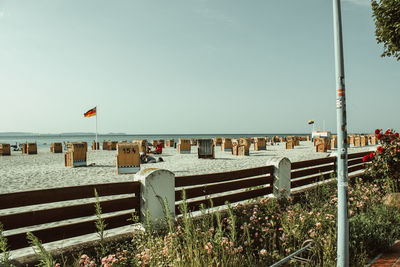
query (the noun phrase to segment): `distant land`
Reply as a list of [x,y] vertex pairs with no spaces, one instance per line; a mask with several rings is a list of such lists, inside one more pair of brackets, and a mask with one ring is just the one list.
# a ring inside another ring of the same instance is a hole
[[[81,135],[84,136],[91,135],[95,135],[95,133],[89,132],[80,132],[60,133],[41,133],[23,132],[0,132],[0,136],[77,136]],[[126,133],[112,133],[100,134],[100,133],[97,135],[126,135]]]
[[[121,133],[116,133],[110,132],[112,133],[98,133],[98,136],[125,136],[123,135],[130,136],[223,136],[225,135],[230,136],[234,135],[235,136],[240,135],[244,136],[257,135],[306,135],[311,133],[219,133],[195,134],[183,133],[179,134],[173,133],[175,134],[170,134],[162,133],[158,134],[150,133],[152,134],[138,133],[133,134]],[[54,133],[44,133],[22,132],[0,132],[0,137],[39,137],[37,136],[46,137],[56,137],[79,136],[93,136],[96,134],[93,132],[76,132]]]

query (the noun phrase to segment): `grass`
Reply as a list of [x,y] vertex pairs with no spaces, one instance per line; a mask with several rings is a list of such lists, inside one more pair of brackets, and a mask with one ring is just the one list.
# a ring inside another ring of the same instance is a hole
[[[313,266],[334,266],[336,262],[336,228],[337,192],[335,183],[326,183],[306,191],[295,201],[291,198],[278,199],[270,198],[262,198],[255,202],[233,206],[227,203],[225,212],[211,212],[203,207],[201,211],[202,216],[194,218],[189,210],[184,196],[180,206],[181,216],[176,219],[171,217],[168,211],[168,202],[165,200],[165,229],[159,229],[152,226],[150,214],[145,214],[144,231],[134,231],[130,238],[115,242],[106,242],[104,238],[105,225],[101,215],[101,208],[97,197],[96,212],[98,220],[96,224],[100,240],[98,246],[55,258],[49,254],[32,234],[27,235],[40,259],[39,266],[55,266],[56,262],[61,266],[120,266],[249,266],[270,265],[301,248],[305,240],[312,239],[318,244],[312,251],[300,255],[311,260]],[[374,184],[357,178],[349,187],[350,266],[363,266],[380,251],[391,246],[396,238],[400,236],[400,214],[398,208],[382,205],[382,198],[385,193]],[[0,230],[0,249],[6,250],[8,245],[4,242]],[[291,266],[297,266],[299,263],[291,262]]]
[[2,253],[2,257],[0,260],[0,266],[3,265],[8,266],[10,265],[9,258],[9,252],[7,242],[8,241],[6,237],[5,237],[3,233],[4,231],[3,225],[0,222],[0,252]]

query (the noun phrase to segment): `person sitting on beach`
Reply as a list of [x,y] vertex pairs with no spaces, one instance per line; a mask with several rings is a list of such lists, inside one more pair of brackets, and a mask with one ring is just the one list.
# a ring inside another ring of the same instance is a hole
[[156,150],[148,152],[148,154],[162,154],[162,145],[160,144],[158,144],[155,149]]
[[159,143],[156,147],[155,152],[154,150],[154,154],[162,154],[162,145],[160,144]]
[[164,162],[163,158],[161,157],[160,157],[157,159],[149,155],[144,155],[146,154],[142,153],[141,152],[140,157],[141,164],[152,163],[160,162]]
[[155,158],[151,156],[143,154],[140,155],[141,164],[150,163],[155,163],[157,162]]

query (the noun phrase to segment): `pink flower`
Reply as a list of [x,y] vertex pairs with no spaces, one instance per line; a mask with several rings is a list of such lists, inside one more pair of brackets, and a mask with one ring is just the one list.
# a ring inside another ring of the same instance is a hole
[[260,250],[259,254],[262,256],[265,256],[267,252],[265,249],[261,249],[263,250]]

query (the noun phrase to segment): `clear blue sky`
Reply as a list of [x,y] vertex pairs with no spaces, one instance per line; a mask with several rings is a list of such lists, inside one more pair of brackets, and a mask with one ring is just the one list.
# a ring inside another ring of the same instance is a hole
[[[336,131],[336,122],[332,4],[331,0],[141,0],[102,1],[98,0],[30,0],[22,1],[0,0],[0,132],[23,131],[42,133],[95,132],[95,117],[83,118],[83,113],[98,104],[99,132],[153,133],[296,133],[309,131],[308,120],[315,119],[317,128],[321,128],[324,119],[328,130]],[[348,126],[349,132],[371,131],[376,128],[400,128],[398,105],[400,97],[400,63],[390,58],[381,58],[382,46],[376,45],[370,0],[342,0]]]

